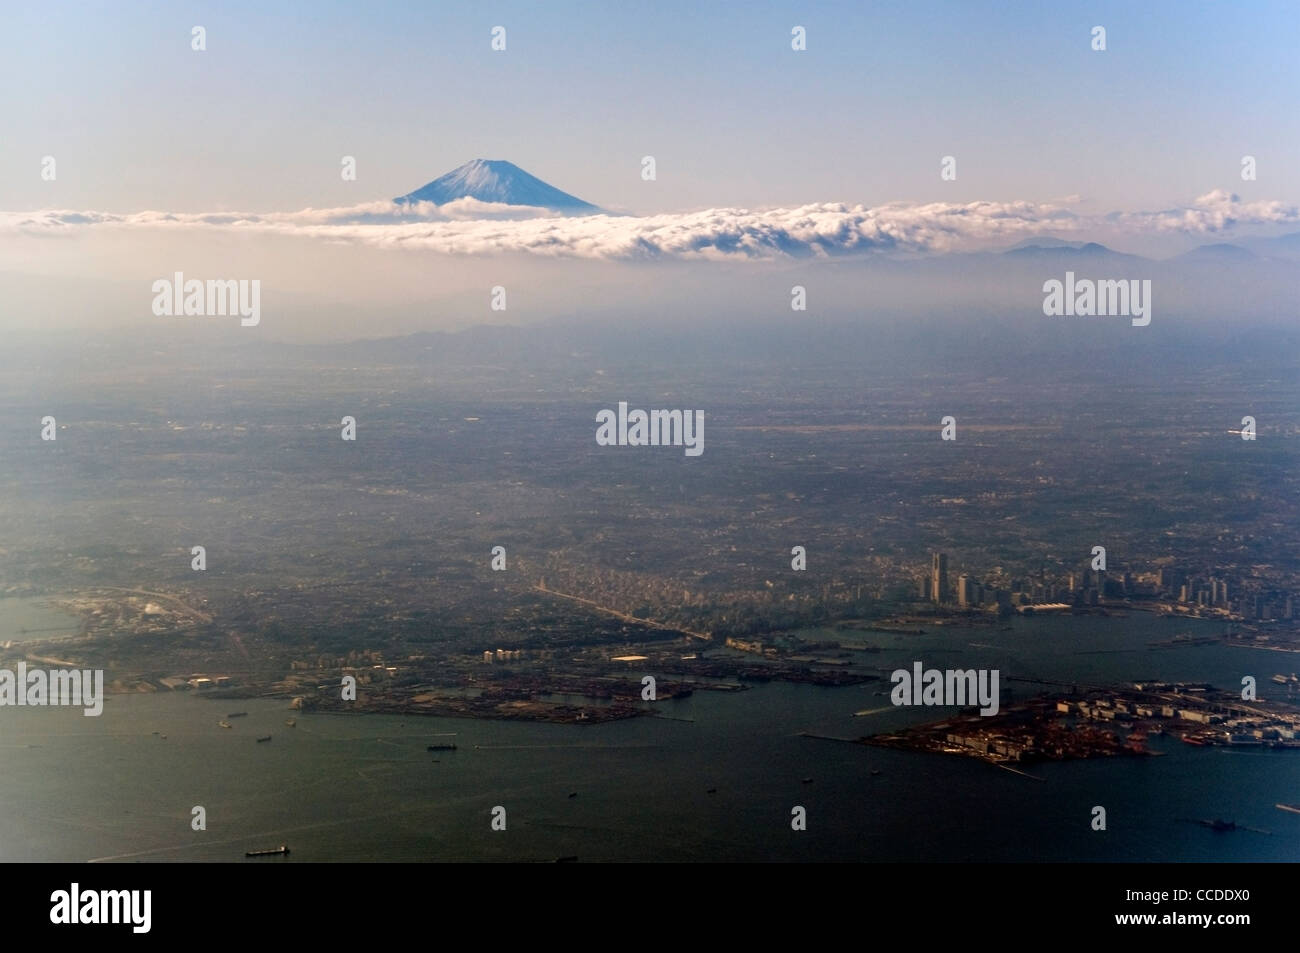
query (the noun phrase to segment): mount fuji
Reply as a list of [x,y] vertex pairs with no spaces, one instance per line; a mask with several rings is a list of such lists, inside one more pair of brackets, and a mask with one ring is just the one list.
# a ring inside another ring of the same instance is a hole
[[474,159],[412,192],[394,199],[395,203],[403,205],[418,202],[431,202],[440,206],[466,197],[485,202],[550,209],[567,215],[584,214],[601,214],[602,209],[555,188],[508,161],[498,160]]

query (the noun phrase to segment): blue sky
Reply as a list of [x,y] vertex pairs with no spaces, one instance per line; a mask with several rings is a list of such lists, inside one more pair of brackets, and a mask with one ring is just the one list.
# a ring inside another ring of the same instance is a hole
[[[1219,187],[1252,198],[1300,202],[1300,55],[1300,4],[1084,3],[659,3],[630,4],[492,3],[263,4],[109,3],[9,5],[0,34],[0,81],[8,91],[0,108],[0,209],[77,208],[117,211],[286,210],[338,206],[401,195],[473,157],[504,158],[589,201],[642,214],[723,206],[791,206],[810,202],[1051,201],[1076,194],[1089,211],[1169,209]],[[1258,156],[1259,181],[1242,182],[1238,169],[1242,154]],[[344,183],[338,172],[341,155],[357,156],[358,180]],[[41,182],[38,163],[47,154],[58,159],[58,181]],[[939,157],[957,156],[958,181],[939,181]],[[647,153],[658,162],[658,181],[642,182],[638,162]],[[790,50],[790,27],[807,27],[808,51]],[[507,51],[489,50],[490,28],[507,27]],[[1106,26],[1108,51],[1092,52],[1088,32]],[[190,27],[207,28],[207,51],[190,50]]]
[[[237,334],[337,337],[572,318],[629,323],[790,315],[790,286],[807,284],[820,319],[996,309],[1042,319],[1042,282],[1062,268],[965,267],[957,254],[927,273],[890,269],[890,259],[996,250],[1048,234],[1166,260],[1204,243],[1260,240],[1300,229],[1300,3],[609,3],[88,3],[8,6],[0,35],[0,327],[26,329],[182,328],[152,314],[153,282],[172,275],[261,281],[264,321]],[[1159,272],[1159,313],[1293,321],[1297,271],[1291,245],[1273,243],[1258,266],[1217,270],[1190,261]],[[560,189],[627,216],[557,219],[545,211],[454,202],[394,220],[389,201],[476,157],[509,160]],[[510,313],[490,311],[488,291],[509,287]],[[1241,156],[1257,157],[1258,180],[1241,180]],[[957,181],[941,180],[940,159],[956,156]],[[807,51],[791,50],[793,26],[807,28]],[[506,27],[507,50],[491,50],[491,29]],[[656,157],[657,181],[641,179],[644,155]],[[1091,49],[1091,29],[1106,28],[1107,51]],[[356,157],[356,181],[340,176],[342,156]],[[191,50],[193,26],[206,28],[206,51]],[[54,181],[41,178],[43,156],[58,162]]]

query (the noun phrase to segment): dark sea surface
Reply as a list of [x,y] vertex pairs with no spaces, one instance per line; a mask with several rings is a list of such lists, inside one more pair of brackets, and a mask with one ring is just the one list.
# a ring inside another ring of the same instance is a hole
[[[1300,802],[1300,752],[1191,747],[1167,736],[1151,738],[1162,757],[1031,764],[1038,782],[972,759],[879,749],[799,736],[802,730],[846,739],[944,716],[950,709],[890,707],[887,671],[918,661],[935,668],[997,668],[1018,698],[1034,689],[1007,676],[1104,684],[1143,678],[1209,681],[1226,688],[1253,674],[1262,697],[1284,691],[1268,678],[1300,668],[1300,656],[1220,645],[1150,648],[1146,643],[1186,631],[1211,635],[1224,625],[1133,613],[1125,617],[1018,618],[988,627],[943,626],[915,634],[822,630],[806,636],[876,644],[883,651],[857,658],[882,672],[882,680],[844,689],[765,683],[737,693],[699,691],[689,698],[658,703],[666,716],[587,726],[393,716],[304,714],[289,711],[285,700],[212,700],[184,692],[109,697],[101,718],[84,717],[80,709],[0,708],[0,861],[239,861],[246,850],[289,844],[291,856],[246,862],[410,860],[620,861],[755,860],[940,861],[1288,861],[1300,859],[1300,816],[1275,810],[1276,802]],[[1185,820],[1219,817],[1270,832],[1215,832]],[[425,745],[455,732],[458,751],[427,753]],[[1106,807],[1107,831],[1091,830],[1092,808]],[[807,831],[790,829],[795,805],[807,810]],[[207,831],[190,829],[195,805],[206,808]],[[491,830],[491,811],[505,807],[507,830]],[[224,730],[216,724],[233,710],[249,712]]]
[[10,641],[17,642],[76,636],[81,630],[80,620],[76,617],[62,612],[52,607],[46,599],[27,597],[0,597],[0,642]]

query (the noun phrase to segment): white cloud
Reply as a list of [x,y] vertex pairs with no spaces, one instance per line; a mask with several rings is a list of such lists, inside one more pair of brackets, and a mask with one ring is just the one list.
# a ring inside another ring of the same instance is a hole
[[886,252],[920,254],[975,250],[1045,233],[1083,235],[1100,231],[1134,234],[1171,233],[1205,234],[1256,225],[1285,225],[1300,222],[1300,209],[1275,201],[1244,202],[1234,194],[1215,190],[1182,209],[1086,216],[1071,210],[1073,196],[1061,203],[993,202],[909,204],[896,202],[875,207],[830,203],[762,210],[728,208],[640,217],[605,215],[560,218],[540,209],[484,203],[467,198],[440,207],[427,203],[409,207],[383,201],[336,209],[309,209],[285,213],[170,213],[151,211],[128,214],[57,210],[0,214],[0,231],[49,236],[76,234],[83,230],[220,230],[360,243],[383,248],[411,248],[451,255],[485,255],[516,252],[552,257],[621,260],[672,258],[707,260],[831,256]]
[[1290,225],[1300,221],[1300,208],[1276,201],[1243,202],[1238,195],[1222,190],[1215,190],[1197,198],[1190,207],[1150,213],[1132,213],[1122,218],[1131,227],[1140,229],[1197,234],[1221,233],[1242,226]]

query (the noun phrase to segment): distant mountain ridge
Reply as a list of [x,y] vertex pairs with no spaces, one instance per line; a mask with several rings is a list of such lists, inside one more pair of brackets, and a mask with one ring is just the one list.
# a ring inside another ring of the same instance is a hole
[[1044,249],[1049,248],[1069,248],[1077,250],[1082,248],[1088,242],[1082,241],[1071,241],[1049,236],[1027,238],[1004,250],[1008,252],[1034,248]]
[[1118,252],[1097,242],[1066,242],[1057,240],[1020,244],[1002,253],[1005,256],[1030,258],[1035,257],[1065,257],[1089,258],[1115,256],[1126,258],[1140,257]]
[[603,209],[556,188],[530,174],[509,161],[501,160],[474,159],[412,192],[394,199],[397,204],[427,202],[442,205],[464,198],[471,198],[483,202],[551,209],[566,214],[600,214]]
[[1197,262],[1243,262],[1256,260],[1259,256],[1248,249],[1240,246],[1228,243],[1215,243],[1201,245],[1178,256],[1178,260]]

